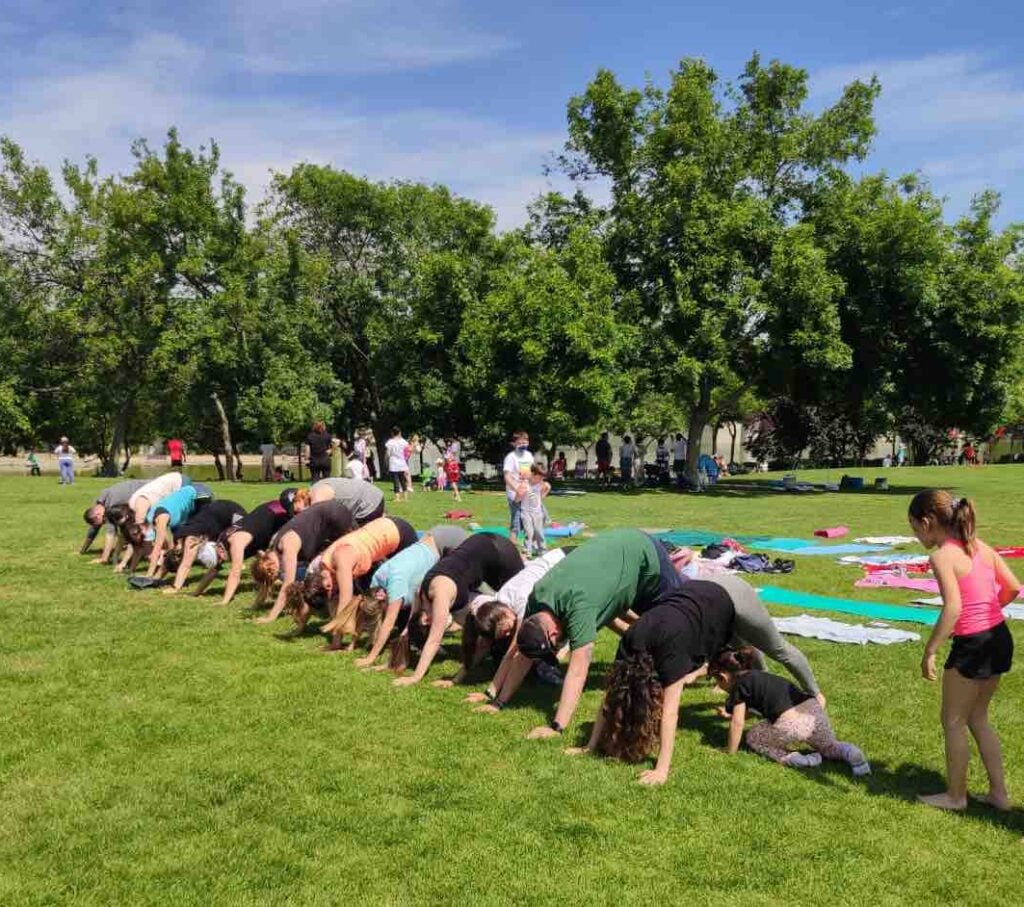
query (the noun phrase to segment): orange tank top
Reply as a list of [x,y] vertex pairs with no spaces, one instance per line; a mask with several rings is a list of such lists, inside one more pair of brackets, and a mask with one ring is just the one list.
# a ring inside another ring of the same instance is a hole
[[368,573],[374,564],[387,558],[396,551],[400,543],[400,535],[397,525],[389,518],[381,517],[342,537],[339,541],[339,546],[346,546],[355,550],[357,557],[352,576],[362,576]]

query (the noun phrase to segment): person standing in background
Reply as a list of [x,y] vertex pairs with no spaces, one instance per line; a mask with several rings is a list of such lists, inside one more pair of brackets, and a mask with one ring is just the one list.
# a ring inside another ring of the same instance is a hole
[[597,478],[607,483],[610,479],[610,475],[612,451],[608,432],[603,432],[596,444],[595,449],[597,464]]
[[312,424],[312,429],[305,439],[311,482],[318,481],[329,476],[331,465],[330,453],[332,442],[332,436],[327,432],[325,423],[321,420],[317,420]]
[[514,542],[522,529],[522,502],[528,492],[528,481],[535,458],[529,450],[529,437],[526,432],[518,431],[512,435],[512,450],[506,457],[503,464],[503,475],[510,514],[510,530]]
[[655,455],[655,462],[657,467],[659,478],[663,477],[667,478],[669,475],[669,450],[666,442],[666,438],[663,436],[658,438]]
[[170,462],[170,469],[181,471],[185,463],[186,451],[184,442],[178,438],[171,438],[166,443],[166,447]]
[[265,443],[260,445],[262,482],[271,482],[275,480],[274,470],[275,466],[274,457],[275,459],[276,448],[273,443]]
[[410,448],[399,427],[392,427],[391,437],[385,445],[388,461],[388,469],[393,484],[394,498],[395,502],[407,499],[406,484],[404,476],[408,470],[407,452]]
[[337,478],[342,477],[347,475],[347,467],[346,444],[339,438],[332,438],[331,457],[331,476]]
[[65,484],[70,485],[74,484],[74,459],[78,452],[71,446],[67,437],[63,436],[54,451],[57,458],[60,474],[59,484],[63,485]]
[[636,445],[633,442],[630,435],[625,435],[619,449],[620,467],[620,473],[623,486],[631,486],[633,481],[633,466],[637,451]]

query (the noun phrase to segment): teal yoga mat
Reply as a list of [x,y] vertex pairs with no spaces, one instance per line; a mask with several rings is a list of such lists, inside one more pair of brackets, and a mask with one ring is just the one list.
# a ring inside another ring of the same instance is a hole
[[918,623],[931,626],[937,622],[939,613],[937,609],[921,608],[834,598],[806,593],[773,586],[760,587],[760,598],[765,603],[811,610],[823,610],[849,614],[877,619]]

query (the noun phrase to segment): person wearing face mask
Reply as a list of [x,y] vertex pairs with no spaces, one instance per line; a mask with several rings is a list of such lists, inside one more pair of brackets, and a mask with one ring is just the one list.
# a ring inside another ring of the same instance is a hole
[[528,491],[528,480],[534,461],[533,455],[529,450],[529,434],[520,430],[512,435],[512,449],[503,462],[503,474],[510,515],[510,529],[513,540],[517,539],[522,527],[522,503]]

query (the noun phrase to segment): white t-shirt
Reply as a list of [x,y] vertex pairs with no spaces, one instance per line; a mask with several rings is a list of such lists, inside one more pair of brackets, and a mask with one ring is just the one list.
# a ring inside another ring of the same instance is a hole
[[57,456],[58,462],[72,462],[77,453],[74,447],[70,446],[65,451],[62,446],[58,446],[54,451]]
[[367,447],[367,443],[365,438],[359,438],[355,441],[354,448],[354,457],[365,463]]
[[385,447],[388,457],[388,469],[392,472],[404,472],[408,471],[408,464],[405,455],[405,450],[408,446],[408,442],[400,435],[389,439],[386,443]]
[[625,443],[620,446],[619,455],[621,460],[631,460],[635,458],[637,449],[635,444],[632,442]]
[[134,510],[138,498],[144,498],[152,504],[177,491],[182,487],[182,474],[177,472],[170,472],[157,477],[140,488],[129,500],[129,507]]
[[270,443],[260,445],[260,451],[263,458],[272,458],[274,455],[276,450],[275,445]]
[[687,443],[685,439],[681,439],[674,442],[673,448],[674,454],[673,452],[674,459],[678,461],[686,459],[687,449]]
[[505,605],[514,611],[520,620],[524,617],[529,596],[535,585],[549,570],[566,557],[564,550],[554,549],[530,562],[502,586],[494,596],[483,595],[476,597],[470,604],[470,609],[474,614],[482,603],[493,600]]
[[[534,462],[534,458],[531,452],[527,450],[520,453],[514,449],[506,457],[503,464],[503,474],[513,473],[519,476],[521,480],[527,481],[530,474],[530,469]],[[515,492],[507,488],[506,489],[509,500],[515,500]]]

